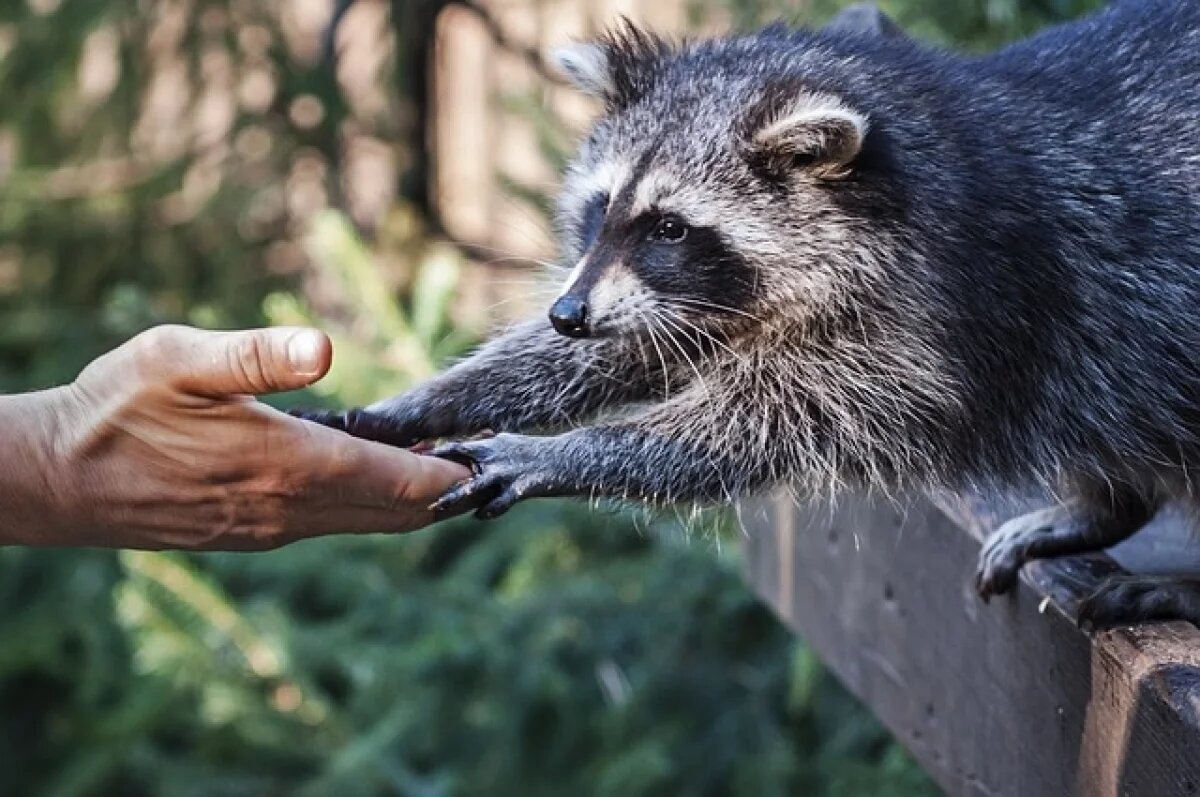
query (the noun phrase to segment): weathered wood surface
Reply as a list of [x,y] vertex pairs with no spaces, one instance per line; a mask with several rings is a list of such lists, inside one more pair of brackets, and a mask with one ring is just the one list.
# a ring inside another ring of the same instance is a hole
[[1200,795],[1200,630],[1181,622],[1104,632],[1090,638],[1074,626],[1075,606],[1103,576],[1117,568],[1114,558],[1133,571],[1200,570],[1200,540],[1189,540],[1181,524],[1168,516],[1107,555],[1079,557],[1027,565],[1016,594],[981,603],[971,586],[975,560],[986,532],[1018,509],[958,501],[938,503],[917,498],[902,508],[883,502],[844,500],[838,508],[799,508],[780,498],[746,510],[748,575],[756,590],[890,728],[948,794],[1023,797]]

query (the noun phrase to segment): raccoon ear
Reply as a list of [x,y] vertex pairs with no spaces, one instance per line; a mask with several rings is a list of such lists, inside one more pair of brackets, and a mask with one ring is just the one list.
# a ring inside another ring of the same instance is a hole
[[550,59],[570,82],[585,93],[603,100],[611,109],[625,107],[635,102],[649,91],[657,77],[661,63],[671,52],[671,47],[665,39],[642,30],[625,18],[618,25],[592,42],[565,47],[551,53]]
[[[860,152],[868,127],[867,117],[832,97],[808,95],[782,106],[784,110],[757,114],[752,120],[753,132],[749,135],[748,156],[753,164],[780,176],[797,169],[804,169],[823,179],[843,179],[850,175],[854,161]],[[777,103],[771,103],[777,109],[781,106]]]
[[901,38],[905,35],[902,29],[876,5],[870,2],[858,2],[845,7],[834,16],[826,25],[824,31],[865,35],[872,35],[891,38]]
[[611,60],[605,47],[599,43],[580,43],[555,49],[550,54],[550,59],[560,73],[582,92],[601,99],[605,99],[613,95],[616,89]]

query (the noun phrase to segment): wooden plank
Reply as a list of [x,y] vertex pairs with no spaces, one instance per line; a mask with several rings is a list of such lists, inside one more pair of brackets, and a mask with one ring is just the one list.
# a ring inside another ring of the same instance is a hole
[[[972,501],[913,499],[902,507],[881,501],[845,500],[835,508],[798,508],[782,497],[742,513],[748,528],[747,571],[754,588],[889,727],[948,794],[1025,797],[1080,795],[1147,796],[1200,794],[1200,631],[1188,624],[1170,623],[1100,633],[1091,639],[1074,626],[1074,606],[1116,563],[1104,554],[1029,565],[1015,595],[982,604],[970,585],[983,534],[1019,508]],[[1115,552],[1140,570],[1200,555],[1178,523],[1168,517]]]

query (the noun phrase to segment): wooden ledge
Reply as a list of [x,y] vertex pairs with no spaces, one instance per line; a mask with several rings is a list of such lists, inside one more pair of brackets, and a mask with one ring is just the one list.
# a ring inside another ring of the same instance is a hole
[[799,508],[782,497],[746,507],[748,577],[755,589],[897,736],[948,794],[1023,797],[1200,795],[1200,631],[1188,623],[1164,623],[1100,633],[1091,638],[1075,626],[1075,607],[1105,575],[1123,567],[1135,572],[1200,571],[1200,539],[1190,538],[1177,518],[1168,515],[1109,553],[1035,563],[1025,567],[1017,593],[982,603],[971,588],[975,562],[985,533],[1021,509],[1021,502],[913,499],[904,508],[880,501],[845,499],[836,507]]

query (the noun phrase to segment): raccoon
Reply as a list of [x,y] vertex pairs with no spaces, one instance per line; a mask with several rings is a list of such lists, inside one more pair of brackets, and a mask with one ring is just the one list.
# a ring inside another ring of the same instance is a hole
[[[350,412],[304,415],[356,435],[398,445],[457,437],[434,453],[471,464],[476,476],[442,496],[435,508],[495,517],[520,500],[538,496],[609,496],[653,502],[724,502],[782,483],[811,498],[854,485],[885,489],[997,490],[1035,482],[1052,490],[1056,505],[1005,523],[984,547],[975,583],[983,599],[1010,590],[1024,561],[1105,548],[1134,533],[1167,501],[1195,502],[1193,473],[1200,469],[1200,136],[1200,2],[1131,0],[980,57],[922,47],[871,13],[815,31],[771,27],[757,34],[675,43],[628,25],[557,54],[562,73],[605,107],[565,174],[557,213],[564,260],[572,268],[548,317],[516,326],[440,376],[404,395]],[[1171,615],[1200,621],[1200,584],[1140,581],[1106,584],[1086,605],[1081,620],[1100,625]],[[487,439],[461,440],[485,429],[499,433]]]

